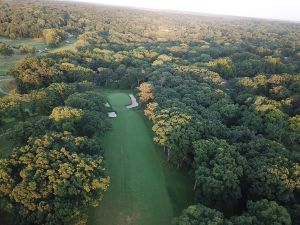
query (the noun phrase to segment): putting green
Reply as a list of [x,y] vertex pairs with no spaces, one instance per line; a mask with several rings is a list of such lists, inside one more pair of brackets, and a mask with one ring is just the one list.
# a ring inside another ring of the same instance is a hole
[[92,210],[89,219],[89,225],[170,225],[172,218],[188,205],[192,203],[192,182],[185,172],[180,172],[174,168],[169,166],[160,148],[153,143],[152,138],[152,133],[141,111],[134,109],[126,109],[125,105],[130,104],[130,98],[126,92],[118,91],[105,93],[110,104],[117,113],[117,118],[111,118],[112,129],[104,139],[103,143],[105,150],[105,155],[106,165],[111,181],[109,189],[99,207]]

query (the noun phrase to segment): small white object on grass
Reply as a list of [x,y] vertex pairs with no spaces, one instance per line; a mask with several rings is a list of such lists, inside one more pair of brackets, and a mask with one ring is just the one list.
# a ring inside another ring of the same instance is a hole
[[114,118],[118,116],[117,115],[116,112],[108,112],[108,117]]
[[110,105],[107,101],[104,105],[106,106],[104,107],[110,107]]
[[137,107],[138,105],[138,103],[136,99],[133,94],[129,94],[129,95],[131,99],[131,105],[126,106],[126,108],[130,109],[131,108]]

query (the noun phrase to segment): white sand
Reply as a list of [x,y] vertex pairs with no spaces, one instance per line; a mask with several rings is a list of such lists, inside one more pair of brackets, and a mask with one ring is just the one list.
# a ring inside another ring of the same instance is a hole
[[106,106],[104,107],[110,107],[110,105],[107,101],[104,105]]
[[131,108],[137,107],[138,105],[138,103],[136,99],[133,94],[129,94],[129,95],[131,99],[131,105],[126,106],[126,108],[130,109]]
[[116,112],[108,112],[108,116],[111,118],[113,118],[117,117],[117,116]]

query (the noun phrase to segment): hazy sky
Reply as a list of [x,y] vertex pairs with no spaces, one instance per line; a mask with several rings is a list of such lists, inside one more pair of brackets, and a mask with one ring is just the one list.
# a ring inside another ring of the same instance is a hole
[[143,8],[162,9],[166,9],[186,11],[190,11],[208,13],[217,14],[232,15],[252,17],[265,18],[300,21],[300,0],[72,0],[75,1],[90,2],[94,2],[112,5],[117,5],[138,7]]

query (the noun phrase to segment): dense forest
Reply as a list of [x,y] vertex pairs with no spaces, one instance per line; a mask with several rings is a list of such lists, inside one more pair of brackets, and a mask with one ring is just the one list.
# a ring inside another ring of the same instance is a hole
[[[15,217],[15,224],[86,224],[88,207],[99,205],[109,186],[109,178],[105,170],[102,147],[96,136],[103,136],[111,127],[107,117],[104,97],[95,91],[98,87],[129,89],[134,89],[139,97],[145,116],[151,121],[155,142],[161,146],[169,163],[178,169],[187,168],[194,180],[195,203],[184,210],[172,223],[179,225],[217,224],[236,225],[279,225],[300,224],[300,40],[300,24],[277,21],[144,11],[132,9],[74,3],[31,1],[1,1],[0,2],[0,36],[11,38],[43,38],[49,46],[58,44],[70,35],[77,36],[76,50],[65,50],[37,55],[33,50],[14,68],[8,71],[7,75],[15,79],[18,88],[0,99],[0,116],[1,136],[13,141],[12,152],[0,160],[0,207]],[[0,42],[0,54],[7,55],[14,54],[11,46]]]

